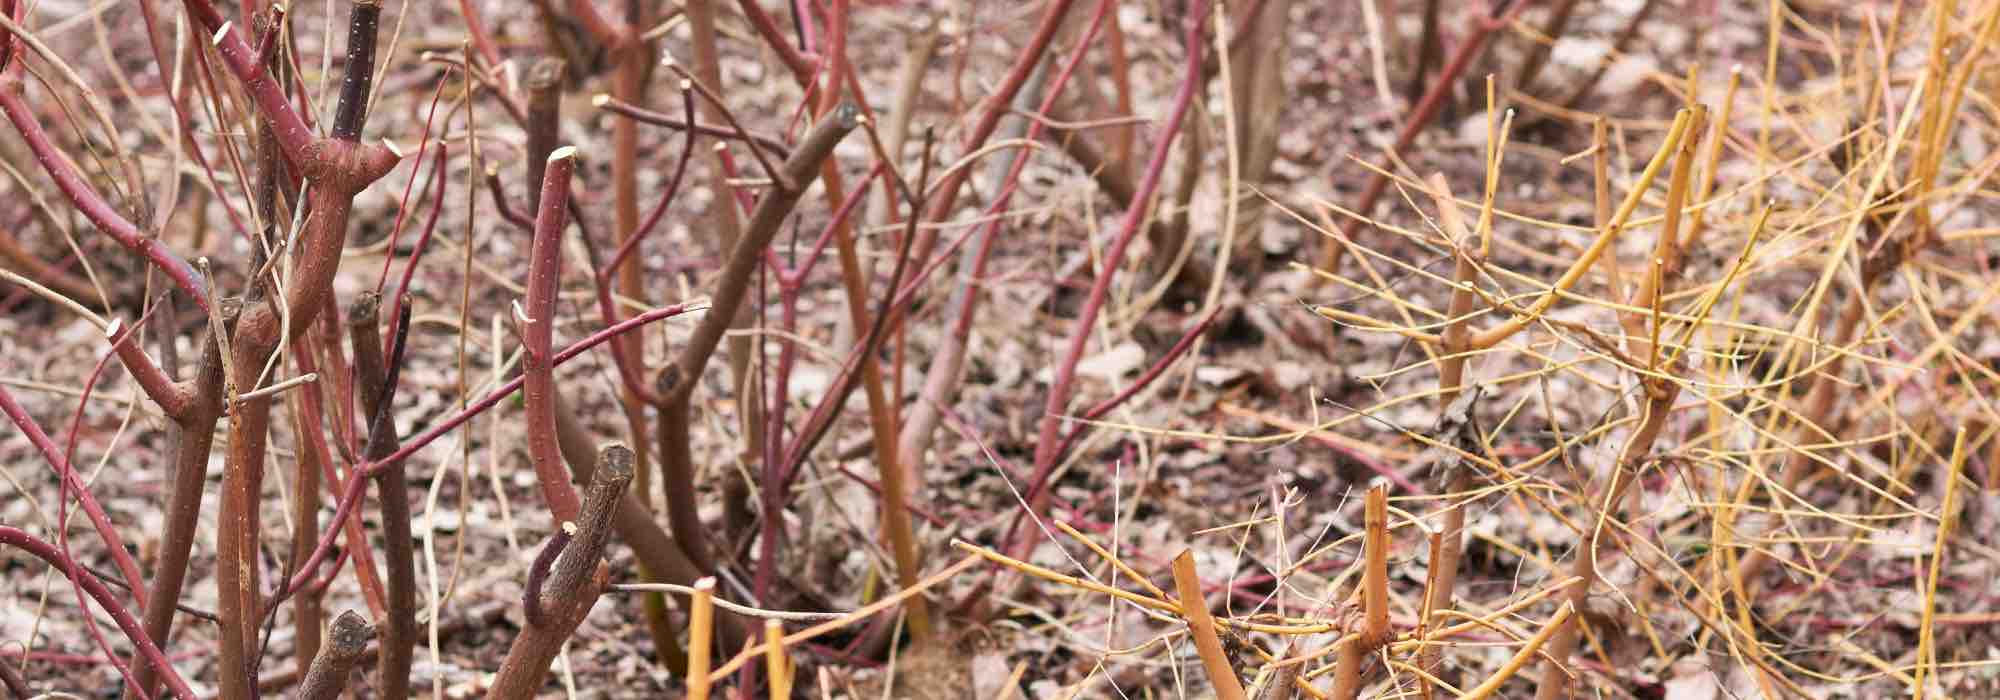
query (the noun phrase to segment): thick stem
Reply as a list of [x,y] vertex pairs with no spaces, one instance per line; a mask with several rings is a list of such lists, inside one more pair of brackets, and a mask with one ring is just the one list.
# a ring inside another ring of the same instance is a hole
[[117,626],[139,649],[139,654],[163,676],[168,688],[178,699],[193,700],[196,696],[181,676],[172,667],[158,646],[144,633],[136,619],[123,606],[116,595],[99,579],[52,544],[41,540],[17,528],[0,526],[0,544],[18,548],[58,569],[64,577],[74,582],[111,617]]
[[[1602,542],[1608,535],[1609,523],[1618,504],[1637,477],[1640,468],[1664,428],[1680,389],[1678,382],[1648,376],[1641,382],[1648,395],[1641,424],[1628,439],[1612,472],[1613,481],[1593,516],[1593,525],[1586,539],[1580,541],[1574,551],[1570,574],[1575,579],[1563,592],[1566,604],[1576,609],[1583,609],[1592,584],[1597,580],[1596,556]],[[1536,697],[1540,700],[1558,700],[1569,697],[1569,685],[1563,667],[1574,667],[1569,661],[1581,634],[1581,619],[1556,629],[1547,647]]]
[[[650,572],[656,572],[660,581],[681,585],[690,585],[701,577],[699,572],[673,539],[658,523],[635,495],[628,493],[623,499],[612,523],[620,539],[633,549],[635,559]],[[748,637],[742,620],[734,616],[724,616],[716,619],[716,633],[729,648],[739,648]],[[575,471],[579,480],[590,478],[592,470],[580,467]],[[669,667],[686,668],[689,651],[680,654],[683,663]]]
[[714,571],[706,538],[694,505],[693,460],[688,440],[692,395],[706,364],[740,310],[744,309],[752,275],[763,254],[804,192],[839,140],[858,125],[858,113],[850,106],[840,107],[820,120],[782,167],[784,174],[798,189],[773,189],[760,199],[744,236],[736,242],[712,294],[713,305],[684,346],[675,363],[661,370],[655,389],[662,396],[660,441],[663,453],[663,487],[667,490],[669,520],[683,551],[706,572]]
[[[562,58],[546,57],[534,63],[523,82],[528,96],[525,120],[523,126],[526,137],[524,159],[527,170],[525,181],[528,185],[529,210],[539,210],[540,190],[549,156],[558,146],[560,138],[562,84],[567,70],[567,63]],[[495,189],[495,196],[499,197],[499,191]]]
[[[611,175],[613,180],[616,239],[622,247],[635,242],[641,235],[638,184],[638,125],[634,120],[620,119],[613,122]],[[615,97],[629,104],[644,105],[647,74],[652,53],[647,44],[637,41],[628,41],[614,47],[617,64],[612,90]],[[631,444],[644,445],[647,437],[646,398],[634,385],[622,386],[620,399]],[[646,295],[639,255],[614,263],[619,294],[644,306]],[[614,352],[643,371],[644,359],[641,334],[630,334],[614,340]],[[635,452],[637,481],[642,490],[650,482],[647,452],[643,448]],[[627,0],[627,10],[639,11],[642,7],[634,0]],[[634,22],[627,26],[643,26],[644,22]]]
[[[1596,554],[1611,528],[1609,524],[1666,423],[1682,386],[1671,378],[1673,367],[1669,364],[1648,366],[1662,374],[1640,376],[1638,383],[1646,395],[1640,424],[1628,438],[1611,472],[1612,482],[1597,505],[1587,537],[1576,545],[1570,570],[1576,581],[1563,592],[1569,606],[1583,610],[1590,590],[1597,580]],[[1679,267],[1679,227],[1700,138],[1688,137],[1679,145],[1666,201],[1664,219],[1658,234],[1649,273],[1626,304],[1633,309],[1654,309],[1656,313],[1649,318],[1636,311],[1627,315],[1638,318],[1631,353],[1635,358],[1659,358],[1659,347],[1645,338],[1657,339],[1661,330],[1657,310]],[[1566,672],[1581,633],[1581,621],[1559,627],[1550,639],[1536,696],[1538,700],[1560,700],[1570,696]],[[1698,105],[1683,112],[1689,134],[1698,134],[1707,113]]]
[[324,644],[319,653],[312,657],[309,668],[302,678],[296,698],[300,700],[337,700],[348,683],[354,668],[363,660],[370,640],[376,632],[357,612],[349,610],[337,617],[327,631]]
[[[258,516],[268,434],[271,403],[268,397],[237,402],[231,410],[217,536],[217,613],[221,620],[218,676],[223,700],[247,700],[253,697],[257,640],[262,608],[259,563],[260,520]],[[270,356],[273,346],[243,342],[241,337],[232,343],[230,362],[238,373],[256,373]],[[244,335],[241,323],[236,336]]]
[[353,0],[350,10],[346,61],[336,113],[330,130],[332,137],[351,142],[358,140],[361,128],[365,122],[373,79],[381,0]]
[[[196,370],[194,400],[175,426],[178,438],[159,554],[148,589],[148,599],[161,602],[145,609],[143,623],[146,634],[155,644],[165,644],[172,629],[174,609],[168,602],[180,600],[202,507],[215,426],[222,413],[222,360],[217,344],[211,339],[203,343],[204,351]],[[157,675],[150,666],[138,666],[135,675],[139,687],[150,697],[157,688]],[[233,320],[235,304],[225,304],[225,323]]]
[[[613,521],[619,539],[632,548],[643,580],[688,585],[703,576],[666,532],[635,489],[625,495]],[[588,483],[594,474],[592,439],[559,395],[556,404],[556,426],[559,446],[566,462],[570,463],[575,481]],[[658,597],[659,610],[657,618],[651,608],[647,608],[649,630],[658,646],[655,656],[672,674],[686,676],[687,654],[680,645],[677,631],[665,607],[666,601],[663,595]]]
[[[290,515],[294,527],[288,557],[294,567],[308,558],[321,533],[318,522],[322,490],[322,475],[331,465],[323,441],[318,434],[323,429],[319,391],[305,392],[303,387],[291,403],[297,459],[295,464]],[[295,656],[302,672],[311,670],[307,667],[318,655],[323,629],[322,591],[308,590],[301,592],[293,606]],[[293,360],[301,373],[317,372],[308,338],[292,343]]]
[[1379,484],[1368,491],[1364,520],[1364,547],[1365,563],[1362,573],[1362,600],[1364,615],[1364,625],[1359,637],[1343,645],[1336,667],[1332,698],[1347,700],[1358,697],[1362,680],[1361,668],[1364,662],[1390,640],[1388,601],[1387,551],[1388,547],[1387,518],[1387,489]]
[[1172,571],[1181,611],[1218,700],[1246,700],[1246,693],[1228,660],[1217,632],[1217,624],[1202,593],[1203,587],[1198,574],[1192,551],[1184,550],[1173,561]]
[[[396,452],[380,460],[365,462],[349,473],[354,475],[336,503],[333,522],[358,528],[358,521],[349,518],[362,494],[360,478],[372,476],[382,465],[402,460],[446,434],[457,429],[467,421],[521,390],[525,377],[516,377],[452,415],[435,423],[416,436],[405,441]],[[620,334],[652,322],[684,313],[689,309],[685,304],[653,310],[613,327],[604,329],[572,344],[554,355],[553,362],[558,366]],[[280,592],[280,598],[311,584],[317,563],[323,560],[332,547],[332,533],[327,533],[315,546],[314,553]],[[355,539],[350,535],[350,548],[358,552],[365,551],[363,547],[355,546]]]
[[[271,400],[268,395],[242,401],[233,408],[230,420],[230,441],[225,463],[217,554],[218,613],[222,618],[222,695],[227,700],[250,697],[254,643],[261,614],[257,565],[259,528],[258,503],[262,485]],[[323,184],[310,191],[309,202],[314,215],[308,219],[290,281],[289,318],[281,318],[270,302],[251,302],[231,335],[230,354],[236,376],[225,376],[226,395],[233,396],[255,390],[259,375],[279,344],[304,334],[327,304],[355,192]],[[321,154],[359,153],[347,141],[321,141]],[[280,338],[283,329],[290,337]]]
[[[410,673],[417,637],[416,577],[412,521],[405,462],[386,462],[373,476],[380,500],[386,596],[385,618],[381,625],[381,650],[377,657],[378,680],[377,691],[384,698],[407,698],[410,693]],[[399,443],[391,406],[385,401],[391,372],[384,360],[382,339],[378,327],[379,294],[365,292],[350,305],[348,322],[356,383],[366,425],[380,426],[381,434],[369,436],[366,458],[377,461],[396,451]],[[399,320],[398,345],[407,331],[407,307]]]
[[[253,62],[256,57],[239,55],[252,50],[232,30],[217,33],[225,56],[258,99],[275,135],[312,185],[307,205],[311,211],[300,237],[282,314],[272,303],[256,302],[246,308],[229,341],[233,377],[225,374],[225,394],[230,397],[256,389],[263,368],[281,343],[288,342],[308,330],[328,303],[355,195],[388,172],[398,159],[381,147],[363,146],[350,138],[320,139],[294,147],[294,138],[306,138],[303,122],[286,124],[283,116],[297,120],[278,86]],[[254,697],[254,650],[261,613],[258,558],[259,512],[271,399],[266,395],[234,405],[230,421],[231,439],[225,461],[217,554],[218,614],[221,618],[220,685],[223,700],[245,700]],[[206,0],[186,0],[190,11],[206,23],[222,29],[220,18]],[[357,135],[365,110],[356,110],[352,132]],[[353,9],[365,14],[370,3],[363,1]],[[373,41],[359,41],[372,49]]]
[[[1432,194],[1439,206],[1440,216],[1456,250],[1454,273],[1455,288],[1446,314],[1455,321],[1444,328],[1440,345],[1438,405],[1448,414],[1463,388],[1465,362],[1472,345],[1471,311],[1476,298],[1471,285],[1477,280],[1479,268],[1470,249],[1475,243],[1445,179],[1440,172],[1431,178]],[[1447,502],[1443,507],[1442,525],[1427,572],[1419,631],[1431,629],[1431,618],[1451,608],[1462,555],[1466,514],[1471,504]],[[1472,485],[1473,471],[1456,456],[1450,456],[1455,465],[1449,467],[1440,492],[1448,498],[1468,491]],[[1436,673],[1442,649],[1425,645],[1418,654],[1418,667]],[[1428,680],[1422,680],[1420,689],[1427,700],[1436,692]]]
[[[615,443],[601,449],[579,521],[563,523],[566,531],[574,530],[534,604],[539,611],[515,639],[486,696],[490,700],[521,700],[534,697],[552,662],[608,584],[609,571],[602,559],[613,529],[613,519],[635,474],[632,450]],[[541,576],[541,572],[530,572],[531,577]]]
[[566,224],[566,208],[575,158],[575,148],[566,146],[549,155],[538,208],[529,271],[525,319],[521,319],[524,353],[525,404],[530,460],[547,503],[558,522],[575,519],[579,508],[578,498],[565,469],[553,429],[555,387],[551,346],[558,278],[561,270],[561,236]]

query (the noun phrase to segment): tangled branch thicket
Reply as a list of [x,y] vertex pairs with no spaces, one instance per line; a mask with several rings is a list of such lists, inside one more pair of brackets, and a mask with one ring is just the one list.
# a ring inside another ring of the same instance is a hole
[[2000,497],[2000,339],[1994,174],[2000,167],[2000,2],[1382,2],[1066,0],[994,4],[876,0],[458,3],[0,0],[0,107],[16,138],[0,139],[0,409],[15,429],[0,438],[0,688],[15,697],[99,691],[133,697],[890,697],[1667,697],[1983,697],[1999,693],[1992,524]]

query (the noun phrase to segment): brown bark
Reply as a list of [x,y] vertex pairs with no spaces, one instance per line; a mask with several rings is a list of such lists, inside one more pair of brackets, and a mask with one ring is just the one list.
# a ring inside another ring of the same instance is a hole
[[[410,693],[410,674],[417,637],[416,575],[410,501],[405,464],[401,461],[382,465],[373,478],[380,501],[386,596],[385,618],[380,625],[381,645],[377,660],[378,679],[377,692],[384,698],[407,698]],[[369,434],[366,458],[372,461],[388,457],[397,450],[399,441],[391,407],[384,400],[391,372],[384,360],[381,334],[378,329],[379,295],[368,291],[351,303],[348,321],[358,395],[365,412],[363,424],[380,427],[381,435]]]
[[[620,444],[611,444],[600,450],[588,494],[577,521],[564,524],[566,531],[574,530],[549,572],[546,586],[538,592],[530,585],[530,609],[536,611],[512,644],[506,657],[486,696],[490,700],[515,700],[532,698],[546,676],[550,664],[584,618],[608,584],[609,570],[601,559],[613,529],[613,519],[635,474],[632,451]],[[543,572],[531,571],[529,580],[534,581]]]
[[713,290],[712,306],[673,364],[663,369],[655,382],[662,400],[659,439],[663,454],[663,486],[667,489],[669,522],[682,550],[704,573],[714,571],[706,534],[696,512],[693,474],[695,470],[689,440],[692,396],[707,363],[744,304],[754,272],[765,250],[838,142],[859,123],[855,109],[845,105],[820,120],[782,167],[784,177],[797,185],[793,188],[775,188],[760,199],[744,236],[737,241]]
[[349,610],[337,617],[328,629],[322,650],[313,658],[309,669],[302,679],[296,696],[297,700],[337,700],[351,678],[353,670],[363,659],[375,630],[356,612]]

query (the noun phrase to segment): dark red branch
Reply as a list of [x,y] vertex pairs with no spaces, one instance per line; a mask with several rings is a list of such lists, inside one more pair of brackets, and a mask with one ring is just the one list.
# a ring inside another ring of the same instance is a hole
[[155,238],[143,232],[86,183],[82,177],[51,141],[34,114],[23,102],[19,92],[18,79],[0,80],[0,109],[15,126],[38,161],[64,195],[93,225],[127,249],[144,257],[163,272],[204,312],[209,309],[209,300],[192,267]]
[[567,222],[566,212],[575,160],[575,148],[566,146],[549,155],[538,208],[529,266],[525,319],[517,319],[521,324],[524,349],[524,377],[530,459],[545,499],[558,522],[576,518],[580,504],[562,460],[553,429],[555,388],[551,350],[557,289],[561,266],[561,237]]
[[[652,232],[675,197],[682,182],[696,145],[695,132],[688,131],[673,174],[658,203],[637,231],[626,237],[610,260],[598,265],[594,260],[596,296],[600,318],[608,326],[616,321],[617,313],[612,297],[612,277],[626,259],[637,250],[639,243]],[[627,391],[647,404],[658,404],[662,400],[653,393],[641,375],[643,371],[641,359],[633,356],[620,344],[614,343],[611,349],[616,367]],[[683,90],[684,111],[691,121],[694,113],[693,94],[688,90]]]
[[[1087,300],[1074,323],[1069,346],[1056,372],[1041,420],[1036,456],[1036,482],[1057,465],[1061,444],[1059,430],[1073,391],[1076,369],[1086,350],[1099,313],[1108,297],[1110,285],[1123,261],[1127,249],[1146,218],[1147,206],[1158,187],[1175,138],[1200,87],[1203,47],[1201,36],[1209,2],[1202,0],[1190,8],[1184,20],[1185,47],[1184,74],[1169,114],[1137,190],[1133,206],[1127,209],[1115,239],[1106,253]],[[1030,507],[1038,512],[1042,509],[1040,494],[1030,494]]]
[[[103,582],[52,545],[16,528],[0,525],[0,543],[18,548],[58,569],[65,577],[79,585],[104,611],[162,677],[175,696],[184,700],[193,700],[197,697],[160,650],[145,633],[138,622]],[[124,665],[113,659],[114,664],[122,669]]]
[[594,106],[607,112],[647,124],[682,131],[692,131],[701,136],[726,140],[744,140],[770,152],[780,159],[790,158],[790,147],[779,139],[766,135],[746,132],[724,126],[718,126],[688,118],[679,118],[626,103],[608,95],[603,95],[594,99]]
[[332,137],[352,142],[358,140],[362,125],[365,121],[373,78],[381,0],[354,0],[349,16],[349,33],[343,79],[335,116],[330,130]]
[[184,4],[192,16],[211,34],[209,39],[223,59],[225,64],[244,86],[255,101],[289,158],[296,162],[309,161],[308,149],[316,139],[311,129],[286,98],[283,87],[266,72],[258,61],[255,49],[246,42],[236,27],[227,23],[210,0],[184,0]]
[[[55,443],[51,440],[36,421],[21,407],[4,387],[0,387],[0,413],[4,413],[41,453],[51,468],[55,470],[65,489],[75,493],[89,519],[133,590],[142,590],[143,581],[138,578],[138,568],[124,544],[115,526]],[[138,596],[143,606],[144,595]]]

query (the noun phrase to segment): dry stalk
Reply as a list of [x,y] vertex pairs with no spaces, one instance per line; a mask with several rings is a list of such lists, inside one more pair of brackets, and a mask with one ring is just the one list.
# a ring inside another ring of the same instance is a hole
[[1218,700],[1246,700],[1246,693],[1222,647],[1209,606],[1202,594],[1202,585],[1191,550],[1184,550],[1173,560],[1173,574],[1181,610]]
[[[714,572],[704,531],[686,532],[690,517],[686,510],[694,481],[689,463],[677,462],[669,444],[687,442],[688,408],[670,399],[658,410],[656,436],[663,448],[661,484],[668,506],[668,513],[677,541],[703,572]],[[717,99],[701,101],[700,112],[711,123],[734,123],[720,99],[724,88],[717,45],[717,0],[691,0],[684,4],[694,56],[692,81]],[[719,149],[710,155],[707,181],[719,206],[708,206],[703,224],[714,232],[715,248],[735,255],[746,236],[759,236],[755,221],[745,224],[735,204],[738,200],[738,188],[731,182],[727,154]],[[738,333],[729,338],[727,356],[730,384],[742,406],[761,406],[763,398],[749,368],[753,348],[750,335]],[[743,446],[738,455],[748,465],[756,464],[764,427],[754,411],[744,410],[738,417]],[[748,304],[728,309],[729,331],[745,331],[753,324]],[[725,503],[733,504],[747,502],[747,485],[735,478],[725,478]],[[733,535],[738,527],[747,527],[739,508],[730,507],[723,527]],[[800,193],[786,193],[779,188],[762,196],[765,200],[790,198],[795,202]],[[788,57],[789,44],[767,35],[767,44]],[[756,3],[742,2],[745,13],[762,32],[763,26],[750,11]],[[812,82],[811,77],[799,76],[797,64],[788,61],[802,85]],[[699,371],[683,378],[690,383],[699,382]],[[790,180],[804,188],[808,183],[796,176]],[[724,312],[713,308],[710,315]],[[675,371],[670,365],[662,373]]]
[[1967,459],[1966,438],[1967,432],[1962,425],[1957,429],[1939,515],[1939,525],[1935,538],[1923,595],[1915,673],[1911,683],[1913,700],[1924,700],[1926,691],[1926,675],[1935,675],[1938,667],[1936,634],[1935,629],[1938,585],[1950,538],[1957,519],[1956,508],[1956,496]]
[[[1678,146],[1666,200],[1665,217],[1659,230],[1650,271],[1626,306],[1654,310],[1651,316],[1637,319],[1646,326],[1634,338],[1630,356],[1647,360],[1646,371],[1637,378],[1644,395],[1640,424],[1630,433],[1611,471],[1611,483],[1603,489],[1592,519],[1594,525],[1574,549],[1570,574],[1576,579],[1565,594],[1566,606],[1582,609],[1597,578],[1597,556],[1610,522],[1661,435],[1680,391],[1678,354],[1663,356],[1659,340],[1664,329],[1658,312],[1668,284],[1677,280],[1681,254],[1679,227],[1689,195],[1689,184],[1697,157],[1698,138],[1683,138]],[[1564,670],[1582,632],[1580,624],[1559,627],[1554,633],[1537,691],[1537,700],[1557,700],[1568,697],[1569,684]],[[1699,105],[1681,111],[1676,120],[1685,133],[1699,133],[1706,118],[1706,109]]]
[[1503,684],[1527,665],[1558,630],[1570,627],[1566,624],[1575,613],[1575,605],[1566,602],[1535,636],[1529,639],[1506,664],[1493,675],[1461,696],[1461,700],[1484,700],[1495,695]]
[[1335,671],[1335,678],[1331,697],[1337,700],[1351,700],[1358,697],[1362,686],[1362,667],[1366,659],[1391,640],[1389,625],[1387,551],[1389,545],[1387,519],[1387,487],[1379,484],[1370,489],[1366,498],[1364,522],[1365,531],[1364,548],[1365,561],[1362,576],[1362,596],[1364,627],[1359,639],[1342,647]]
[[708,700],[711,682],[709,672],[714,634],[713,595],[716,581],[712,577],[700,579],[695,583],[688,614],[689,624],[688,662],[686,668],[687,688],[687,700]]

